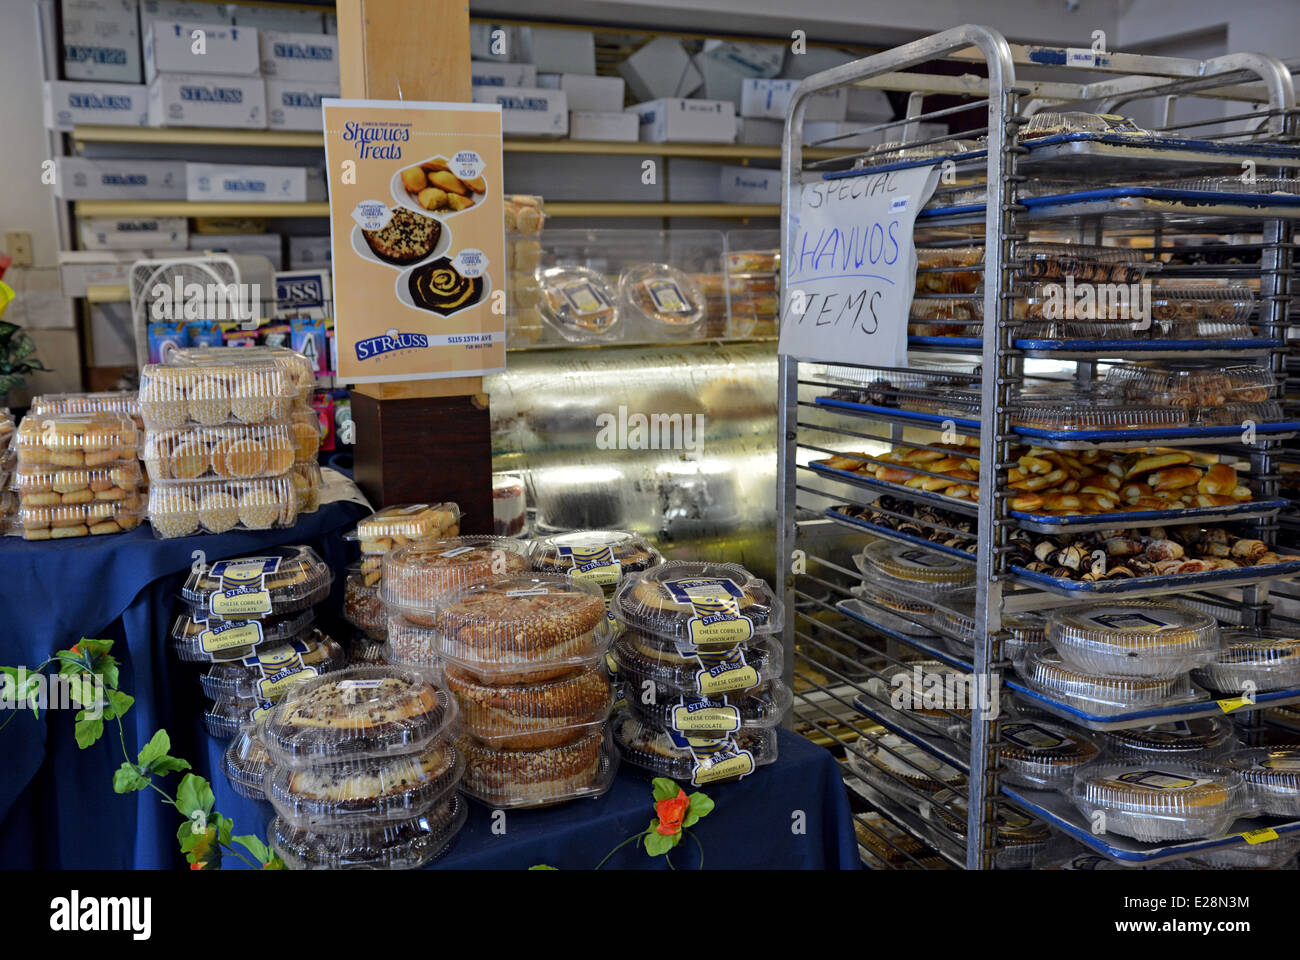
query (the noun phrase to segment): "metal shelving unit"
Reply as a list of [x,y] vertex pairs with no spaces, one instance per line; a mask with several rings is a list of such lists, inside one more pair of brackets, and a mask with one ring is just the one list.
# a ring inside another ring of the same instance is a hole
[[[1000,730],[1010,702],[1016,716],[1044,716],[1102,730],[1229,713],[1244,743],[1266,742],[1271,715],[1288,722],[1300,690],[1282,691],[1244,703],[1211,699],[1089,721],[1061,705],[1026,696],[1003,651],[1005,615],[1099,598],[1012,569],[1012,540],[1020,530],[1053,528],[1010,508],[1006,473],[1017,462],[1012,448],[1054,442],[1020,434],[1010,421],[1012,393],[1028,382],[1091,382],[1114,360],[1252,359],[1284,379],[1297,192],[1225,197],[1150,185],[1150,180],[1241,175],[1243,159],[1257,165],[1260,177],[1295,179],[1300,162],[1293,78],[1279,60],[1243,53],[1202,62],[1117,54],[1069,67],[1089,74],[1085,83],[1059,80],[1050,64],[1066,64],[1066,50],[1013,46],[993,30],[968,24],[806,79],[790,107],[783,150],[782,262],[788,266],[797,223],[799,189],[807,182],[944,162],[950,173],[916,223],[917,247],[983,247],[978,265],[953,268],[980,273],[978,309],[961,336],[909,336],[910,367],[903,371],[782,353],[780,361],[777,558],[787,607],[787,671],[807,681],[795,704],[796,718],[832,748],[862,758],[862,744],[888,730],[965,775],[966,809],[934,817],[933,800],[945,784],[933,774],[923,786],[882,773],[864,777],[845,764],[847,789],[900,829],[971,870],[1000,865],[998,813],[1006,803],[1112,858],[1131,863],[1158,862],[1245,842],[1239,834],[1262,824],[1242,819],[1226,837],[1166,846],[1093,835],[1066,797],[1004,788],[999,775]],[[1257,285],[1258,311],[1250,316],[1245,342],[1209,341],[1033,345],[1022,341],[1016,311],[1019,244],[1040,239],[1132,246],[1160,258],[1203,234],[1249,234],[1201,246],[1235,255],[1169,268],[1170,278],[1227,277]],[[861,577],[842,553],[845,533],[896,541],[975,566],[974,586],[960,597],[924,600],[942,615],[946,604],[976,625],[974,646],[958,648],[944,617],[885,607],[852,590]],[[921,155],[811,157],[800,137],[808,97],[850,84],[910,93],[907,119],[875,127]],[[1254,503],[1233,519],[1237,529],[1272,546],[1278,542],[1279,459],[1295,430],[1278,427],[1242,447],[1240,437],[1185,433],[1093,437],[1082,448],[1128,450],[1167,443],[1246,462]],[[1300,623],[1271,602],[1276,581],[1300,575],[1293,565],[1133,581],[1123,596],[1175,596],[1232,624]],[[912,487],[813,466],[820,458],[859,450],[858,461],[874,462],[889,449],[931,450],[941,432],[978,440],[978,478],[960,502]],[[1004,708],[995,712],[979,697],[966,709],[926,718],[897,709],[887,694],[893,678],[919,660],[933,660],[993,685]],[[1022,127],[1038,112],[1119,113],[1150,108],[1155,137],[1083,136],[1021,138]],[[969,405],[964,417],[825,400],[836,387],[871,385],[902,372],[924,381],[922,392],[946,402],[959,392]],[[872,505],[887,492],[910,520],[918,507],[945,511],[897,532],[835,508]],[[910,121],[952,120],[960,113],[973,129],[921,141],[910,135]],[[914,68],[939,59],[981,64],[985,76],[928,76]],[[1168,511],[1128,517],[1122,526],[1137,529],[1193,522],[1193,515]],[[1215,106],[1211,119],[1176,122],[1174,111],[1190,102]],[[974,540],[974,551],[931,542],[935,530]],[[1042,80],[1019,81],[1015,68],[1034,63]],[[1280,836],[1300,830],[1300,823],[1267,822]],[[946,96],[945,108],[924,111],[926,96]],[[830,737],[816,722],[819,712],[842,733]]]

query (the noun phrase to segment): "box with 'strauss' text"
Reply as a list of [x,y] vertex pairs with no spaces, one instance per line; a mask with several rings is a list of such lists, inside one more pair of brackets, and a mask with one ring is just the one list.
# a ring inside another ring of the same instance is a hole
[[474,102],[496,103],[501,106],[503,135],[534,137],[565,137],[568,133],[568,115],[567,98],[563,91],[557,90],[480,86],[473,89]]
[[311,82],[273,79],[267,79],[265,83],[267,96],[266,118],[270,129],[300,131],[321,131],[323,127],[322,98],[336,98],[341,94],[338,86],[330,87]]
[[638,114],[640,140],[650,142],[734,142],[736,134],[734,104],[728,101],[719,101],[671,98],[663,98],[628,107],[627,111]]
[[43,86],[44,125],[49,130],[70,130],[76,125],[145,126],[148,122],[148,88],[142,84],[128,84],[105,82],[46,81]]
[[218,127],[262,129],[267,126],[266,109],[267,104],[266,83],[261,77],[161,74],[149,86],[148,121],[150,126]]
[[321,34],[272,32],[264,31],[259,34],[262,73],[268,79],[307,81],[335,86],[339,85],[338,37]]
[[306,202],[308,198],[306,167],[194,163],[186,163],[186,192],[188,201],[249,202]]
[[103,80],[135,84],[141,82],[141,59],[137,0],[60,0],[59,6],[63,41],[63,74],[69,80]]

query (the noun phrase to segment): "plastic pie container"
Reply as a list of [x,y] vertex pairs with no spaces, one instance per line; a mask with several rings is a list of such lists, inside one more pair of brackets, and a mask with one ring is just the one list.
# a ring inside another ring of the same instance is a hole
[[778,752],[777,731],[769,729],[744,730],[733,736],[719,739],[695,738],[659,729],[632,713],[622,710],[612,722],[615,740],[623,758],[627,763],[653,775],[696,785],[737,780],[749,775],[759,767],[776,761]]
[[[1035,613],[1012,613],[1003,617],[1002,624],[1006,635],[1003,640],[1002,648],[1003,656],[1014,665],[1022,663],[1030,651],[1036,649],[1045,649],[1050,646],[1045,636],[1045,623],[1042,617]],[[937,612],[937,623],[954,642],[949,644],[950,652],[963,657],[971,657],[976,633],[974,617],[952,610],[941,610]]]
[[537,278],[542,294],[538,302],[538,310],[546,324],[564,339],[573,342],[587,342],[617,339],[622,331],[621,318],[617,308],[618,294],[601,271],[577,266],[558,266],[537,271]]
[[1192,701],[1197,696],[1185,676],[1167,679],[1156,679],[1130,676],[1114,677],[1095,676],[1083,673],[1069,666],[1050,649],[1029,652],[1020,671],[1027,685],[1041,694],[1087,713],[1102,716],[1111,716],[1142,709]]
[[1230,753],[1220,761],[1224,767],[1235,772],[1245,781],[1248,796],[1255,809],[1264,814],[1294,819],[1300,817],[1300,746],[1293,745],[1245,749]]
[[696,647],[731,646],[780,631],[783,619],[783,607],[766,584],[740,565],[725,563],[669,561],[637,575],[623,578],[609,607],[614,618],[625,627]]
[[20,464],[53,466],[67,468],[101,468],[138,458],[140,442],[139,432],[133,420],[126,414],[108,411],[30,415],[22,419],[12,442]]
[[199,678],[205,695],[215,700],[224,697],[275,701],[281,698],[289,685],[342,668],[346,663],[346,657],[342,647],[318,629],[305,638],[272,645],[263,645],[255,652],[241,659],[214,664]]
[[491,747],[503,749],[530,749],[558,746],[577,739],[594,724],[607,720],[614,700],[611,684],[602,665],[597,664],[539,682],[486,684],[466,671],[450,665],[445,669],[445,685],[458,702],[462,728],[476,739]]
[[968,723],[977,700],[985,695],[974,674],[935,660],[922,660],[882,668],[882,674],[889,670],[887,676],[872,676],[866,683],[867,692],[892,709],[892,718],[907,730],[925,736],[943,735],[960,736],[963,727]]
[[237,530],[263,530],[293,526],[297,518],[297,503],[294,482],[286,475],[251,480],[179,481],[156,481],[150,487],[148,505],[149,520],[155,536],[161,539],[189,536],[201,533],[216,534]]
[[483,742],[468,734],[457,736],[456,746],[466,757],[466,769],[461,788],[464,793],[489,806],[500,809],[546,806],[582,797],[596,797],[606,792],[612,784],[617,768],[617,754],[612,750],[606,723],[593,723],[577,730],[574,738],[556,746],[528,749],[503,748]]
[[627,702],[633,712],[651,726],[691,737],[717,738],[736,735],[746,731],[776,728],[791,707],[793,698],[789,689],[780,681],[772,681],[768,686],[758,691],[746,694],[712,697],[684,694],[674,699],[658,700],[634,689],[627,694]]
[[[997,851],[994,864],[1000,869],[1029,869],[1035,859],[1046,849],[1052,838],[1052,834],[1046,823],[1004,802],[997,802],[995,825]],[[967,826],[967,797],[964,791],[944,790],[934,796],[932,803],[921,802],[921,814],[929,819],[942,825],[964,844]]]
[[321,833],[295,828],[279,817],[274,818],[268,828],[270,846],[291,870],[402,869],[417,869],[440,857],[450,848],[468,816],[468,805],[454,792],[450,792],[436,805],[421,816],[376,827],[344,832]]
[[381,598],[388,607],[398,609],[410,622],[436,628],[442,603],[458,591],[478,583],[525,572],[528,568],[527,545],[513,538],[488,536],[466,536],[462,537],[415,541],[395,547],[383,554]]
[[654,339],[692,339],[702,335],[706,310],[705,297],[686,273],[666,264],[647,263],[630,266],[622,271],[618,284],[618,307],[620,316]]
[[151,481],[194,481],[204,479],[248,479],[283,475],[294,466],[296,446],[288,422],[146,431],[142,456]]
[[[939,599],[957,590],[971,586],[975,579],[975,570],[972,565],[945,554],[918,546],[876,539],[853,558],[866,583],[888,596],[898,596],[900,608],[911,606],[903,601],[920,601],[919,606],[927,606],[923,601],[930,599]],[[913,612],[933,612],[916,608]]]
[[[849,589],[853,595],[863,601],[886,609],[870,609],[870,615],[873,622],[884,628],[911,636],[924,637],[937,636],[929,619],[939,611],[930,604],[876,583],[870,576],[864,574],[863,583]],[[963,655],[969,655],[969,651],[963,651]],[[898,611],[892,614],[889,610]]]
[[783,658],[780,645],[768,638],[716,652],[696,648],[678,649],[676,643],[629,629],[614,640],[610,650],[611,658],[620,679],[630,686],[637,696],[651,694],[657,701],[675,700],[683,695],[726,696],[743,695],[760,689],[782,676]]
[[1236,363],[1232,364],[1187,362],[1179,365],[1157,364],[1115,364],[1107,372],[1104,384],[1131,401],[1151,403],[1189,409],[1210,408],[1236,403],[1261,403],[1274,399],[1278,393],[1278,378],[1269,368],[1257,363]]
[[326,763],[377,759],[420,752],[451,725],[457,714],[455,700],[415,671],[403,668],[362,666],[344,669],[290,687],[285,698],[275,705],[262,721],[258,735],[277,765],[299,768]]
[[1012,423],[1022,426],[1055,431],[1090,431],[1136,429],[1167,429],[1186,426],[1191,422],[1187,412],[1177,408],[1123,404],[1112,400],[1071,400],[1063,399],[1049,402],[1035,401],[1024,401],[1013,403],[1010,414]]
[[1191,762],[1166,761],[1147,764],[1142,762],[1101,762],[1075,772],[1072,801],[1091,822],[1099,814],[1104,816],[1105,831],[1147,842],[1178,841],[1222,836],[1236,819],[1250,809],[1244,782],[1239,774],[1214,765]]
[[266,799],[264,787],[265,779],[272,767],[269,756],[257,738],[255,728],[246,727],[239,730],[224,753],[223,764],[226,776],[235,792],[246,798],[261,801]]
[[209,735],[217,739],[228,739],[235,736],[243,728],[253,726],[260,722],[272,705],[267,701],[224,697],[209,705],[204,712],[203,719],[205,728]]
[[593,580],[609,597],[625,575],[642,572],[662,562],[662,555],[643,537],[627,531],[599,531],[591,530],[551,536],[534,541],[530,550],[530,562],[535,571]]
[[955,788],[966,783],[965,775],[914,744],[892,733],[885,733],[874,736],[863,736],[856,745],[845,749],[850,768],[861,777],[874,784],[887,794],[906,803],[915,803],[915,793],[899,789],[900,782],[918,792],[934,794],[948,788]]
[[197,619],[189,613],[179,614],[174,621],[170,633],[178,658],[188,662],[237,661],[248,656],[264,644],[278,644],[301,639],[314,628],[315,615],[311,607],[287,614],[245,621]]
[[1056,724],[1033,720],[1014,720],[1001,725],[1002,746],[999,755],[1003,770],[1003,782],[1032,788],[1065,791],[1072,785],[1074,771],[1097,758],[1102,751],[1093,740],[1079,731]]
[[1219,627],[1214,618],[1178,604],[1148,601],[1130,601],[1094,604],[1046,612],[1047,637],[1063,660],[1080,672],[1116,677],[1172,679],[1213,660],[1220,647]]
[[1236,628],[1222,631],[1223,643],[1217,658],[1199,667],[1192,675],[1196,682],[1214,691],[1235,694],[1249,694],[1300,687],[1300,636],[1277,631]]
[[1178,760],[1211,762],[1234,748],[1236,741],[1232,724],[1221,717],[1203,717],[1148,726],[1111,731],[1104,735],[1106,748],[1109,757],[1137,762],[1155,762],[1165,760]]
[[270,548],[257,555],[199,564],[190,573],[180,592],[180,597],[191,609],[196,619],[231,619],[242,620],[289,614],[316,605],[328,595],[333,573],[310,546],[291,545]]

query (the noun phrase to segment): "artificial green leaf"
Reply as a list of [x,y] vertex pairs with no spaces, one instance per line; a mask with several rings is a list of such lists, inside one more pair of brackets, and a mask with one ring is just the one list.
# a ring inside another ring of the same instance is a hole
[[[189,854],[197,850],[200,855],[208,849],[216,838],[216,829],[210,826],[206,831],[194,832],[190,823],[182,824],[179,836],[181,852]],[[193,858],[189,862],[195,862]]]
[[113,690],[117,690],[119,679],[119,668],[116,659],[110,656],[104,656],[101,660],[96,663],[97,672],[103,676],[104,682],[107,687]]
[[211,813],[215,800],[212,790],[207,780],[191,773],[182,778],[177,790],[176,801],[177,809],[188,819],[192,818],[195,811],[201,810],[205,816]]
[[167,756],[155,761],[151,766],[151,772],[160,776],[165,776],[170,773],[188,770],[192,769],[191,764],[184,759]]
[[531,871],[555,871],[559,868],[547,865],[535,865],[528,868]]
[[108,695],[108,703],[104,712],[104,720],[121,719],[134,703],[134,697],[116,690],[109,690]]
[[139,752],[138,757],[139,765],[146,768],[150,767],[154,761],[167,755],[171,746],[169,734],[165,730],[160,729],[153,735],[149,741]]
[[219,842],[227,846],[231,845],[231,835],[233,828],[233,820],[225,817],[218,813],[214,813],[213,818],[217,826]]
[[714,809],[715,805],[714,801],[703,792],[697,792],[690,795],[688,811],[683,821],[683,829],[692,826]]
[[114,773],[113,784],[114,791],[119,794],[123,794],[137,791],[147,788],[150,782],[149,777],[142,775],[135,766],[124,761],[121,767]]
[[680,788],[676,782],[666,778],[653,778],[652,784],[655,802],[659,802],[675,798],[678,794]]
[[244,835],[233,838],[233,842],[242,846],[260,863],[265,864],[272,856],[271,852],[261,839],[254,835]]
[[98,741],[103,733],[103,717],[90,717],[87,710],[80,710],[76,716],[74,728],[75,739],[80,749],[85,749]]
[[662,835],[655,831],[647,834],[644,841],[645,851],[651,856],[657,856],[666,854],[677,845],[680,840],[680,833],[669,836]]
[[272,854],[263,864],[262,870],[278,870],[282,871],[287,869],[284,862],[278,854]]

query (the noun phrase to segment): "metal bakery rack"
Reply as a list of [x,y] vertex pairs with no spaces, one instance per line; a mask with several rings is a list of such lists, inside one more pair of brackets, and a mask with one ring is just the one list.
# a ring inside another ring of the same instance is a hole
[[[783,154],[782,261],[788,271],[802,183],[943,163],[946,174],[915,225],[916,247],[924,250],[910,322],[907,368],[830,363],[786,352],[780,358],[777,556],[788,610],[786,668],[799,682],[792,723],[807,735],[843,753],[846,787],[869,808],[856,819],[874,866],[989,868],[1023,862],[1024,829],[1006,827],[1004,803],[1126,865],[1162,862],[1300,831],[1300,822],[1239,820],[1224,837],[1164,845],[1095,834],[1064,795],[1003,785],[999,761],[1002,722],[1015,714],[1100,732],[1226,713],[1244,744],[1267,743],[1272,727],[1295,731],[1300,688],[1229,701],[1198,690],[1178,703],[1099,717],[1032,690],[1013,672],[1008,653],[1020,614],[1095,599],[1172,596],[1229,624],[1296,626],[1300,621],[1273,604],[1275,583],[1300,575],[1299,562],[1123,579],[1073,579],[1026,567],[1017,539],[1123,529],[1165,538],[1171,525],[1231,522],[1235,535],[1273,547],[1280,542],[1280,461],[1300,409],[1283,407],[1295,218],[1300,216],[1300,149],[1292,77],[1279,60],[1260,54],[1233,54],[1204,61],[1012,45],[992,29],[967,24],[811,77],[800,85],[787,117]],[[1014,511],[1006,485],[1019,446],[1092,457],[1138,452],[1164,444],[1237,463],[1251,496],[1241,502],[1113,514]],[[1183,366],[1208,362],[1261,369],[1269,398],[1242,417],[1213,401],[1197,418],[1170,420],[1167,402],[1117,425],[1080,418],[1057,430],[1027,421],[1016,401],[1074,396],[1090,407],[1095,386],[1117,362],[1164,361]],[[1148,266],[1160,260],[1156,291],[1169,309],[1158,323],[1045,323],[1024,283],[1036,244],[1045,240],[1125,248]],[[869,128],[888,143],[850,157],[810,159],[800,133],[808,97],[849,84],[909,94],[906,119]],[[873,591],[847,557],[864,545],[863,535],[974,568],[969,586],[957,590]],[[893,682],[917,662],[991,681],[999,698],[972,696],[967,709],[895,710]],[[941,763],[901,779],[865,757],[900,760],[899,743],[913,744]],[[925,469],[923,453],[964,456],[967,484],[953,496],[952,478]],[[906,486],[855,469],[897,466],[891,450],[920,457]],[[920,121],[946,121],[955,132],[922,140],[914,135]],[[961,76],[930,72],[934,61],[965,64]],[[1103,115],[1095,129],[1071,120],[1080,112]],[[1118,113],[1146,123],[1139,133],[1109,117]],[[944,764],[967,775],[954,794]]]

